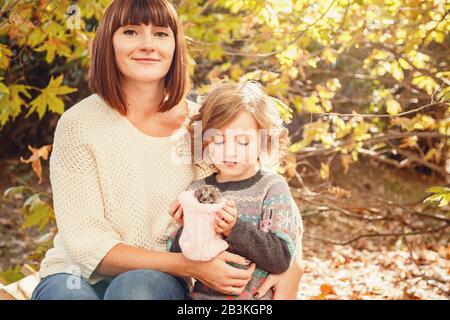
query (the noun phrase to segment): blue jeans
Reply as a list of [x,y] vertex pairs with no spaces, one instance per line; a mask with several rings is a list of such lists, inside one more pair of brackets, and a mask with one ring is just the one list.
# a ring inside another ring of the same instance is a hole
[[93,285],[78,277],[67,273],[58,273],[43,278],[35,289],[32,296],[32,300],[182,300],[187,298],[188,287],[183,279],[158,271],[147,269],[142,269],[125,272],[114,278],[103,280]]

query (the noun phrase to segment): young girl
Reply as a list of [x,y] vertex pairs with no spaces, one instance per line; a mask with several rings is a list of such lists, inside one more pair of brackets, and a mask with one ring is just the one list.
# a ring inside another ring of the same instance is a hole
[[[282,176],[261,169],[261,157],[275,156],[288,145],[287,129],[281,127],[281,121],[274,105],[258,84],[253,81],[239,84],[230,83],[221,85],[210,93],[203,102],[198,114],[191,118],[189,130],[191,141],[191,154],[196,164],[206,161],[213,165],[217,172],[201,180],[196,180],[189,186],[188,191],[204,185],[212,185],[218,188],[224,198],[228,200],[225,206],[216,213],[214,228],[228,244],[228,251],[246,257],[248,264],[255,263],[256,269],[247,285],[240,286],[238,283],[230,289],[229,295],[224,295],[213,290],[197,280],[190,296],[194,299],[272,299],[273,293],[270,289],[262,298],[254,294],[270,273],[277,274],[285,272],[289,267],[301,242],[302,232],[301,217],[288,185]],[[169,242],[171,252],[180,252],[179,239],[182,231],[180,227]],[[195,147],[200,142],[201,152]]]

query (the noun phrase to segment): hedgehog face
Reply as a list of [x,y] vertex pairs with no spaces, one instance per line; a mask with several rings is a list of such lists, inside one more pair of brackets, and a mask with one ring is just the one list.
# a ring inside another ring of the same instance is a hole
[[214,203],[218,203],[221,197],[220,191],[217,187],[209,185],[206,185],[195,188],[194,195],[200,203],[210,204]]

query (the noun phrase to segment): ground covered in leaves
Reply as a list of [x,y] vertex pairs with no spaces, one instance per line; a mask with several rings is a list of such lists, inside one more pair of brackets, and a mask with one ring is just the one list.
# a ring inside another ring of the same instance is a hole
[[[448,224],[414,215],[427,213],[442,217],[450,218],[449,212],[435,210],[422,204],[426,187],[438,184],[442,185],[442,181],[422,174],[366,164],[356,165],[345,175],[337,169],[332,175],[331,182],[320,185],[317,181],[305,181],[305,185],[312,190],[316,189],[321,191],[314,201],[309,198],[298,195],[297,200],[304,216],[305,233],[303,242],[305,271],[298,292],[298,299],[450,299],[450,248]],[[403,236],[377,236],[377,234],[388,234],[409,233],[414,231],[419,234]],[[438,230],[428,234],[427,230]],[[333,201],[320,201],[329,198]],[[319,202],[328,203],[321,206]],[[358,215],[365,218],[358,219]]]
[[[354,164],[346,175],[339,167],[334,168],[329,181],[324,182],[308,176],[308,172],[302,172],[304,184],[311,193],[305,196],[304,189],[293,181],[293,193],[304,217],[305,234],[303,242],[305,271],[298,292],[298,299],[449,299],[450,259],[449,228],[442,228],[440,222],[435,219],[427,219],[411,213],[435,215],[450,218],[447,212],[436,212],[422,204],[426,187],[443,184],[442,180],[420,173],[366,164]],[[25,263],[29,254],[34,250],[42,233],[21,229],[23,218],[19,210],[23,199],[18,198],[11,202],[0,201],[0,270]],[[37,185],[37,179],[26,165],[9,161],[0,163],[0,192],[13,185],[30,185],[39,190],[49,192],[48,171],[42,185]],[[418,234],[405,236],[395,235],[418,230]],[[437,230],[429,233],[420,230]],[[377,234],[389,234],[386,236],[377,236]]]

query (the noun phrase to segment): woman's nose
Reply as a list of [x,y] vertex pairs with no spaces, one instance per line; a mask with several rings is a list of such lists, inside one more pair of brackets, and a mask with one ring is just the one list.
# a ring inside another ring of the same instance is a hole
[[153,36],[150,32],[150,34],[145,33],[142,39],[140,46],[141,49],[145,50],[149,50],[151,51],[155,50],[155,45]]

